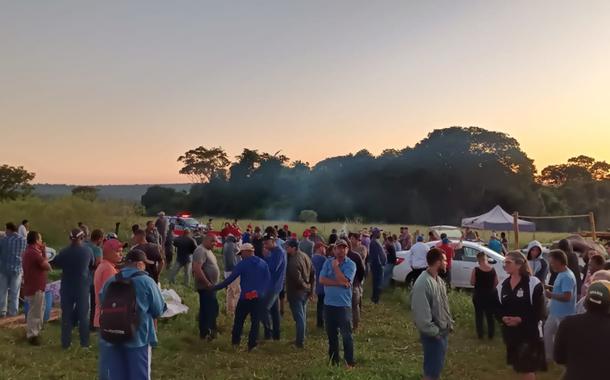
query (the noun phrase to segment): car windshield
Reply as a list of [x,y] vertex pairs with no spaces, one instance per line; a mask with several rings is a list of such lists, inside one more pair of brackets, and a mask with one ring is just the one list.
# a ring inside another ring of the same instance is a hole
[[192,218],[178,218],[177,220],[177,224],[182,226],[187,227],[193,228],[197,227],[199,223],[196,219]]

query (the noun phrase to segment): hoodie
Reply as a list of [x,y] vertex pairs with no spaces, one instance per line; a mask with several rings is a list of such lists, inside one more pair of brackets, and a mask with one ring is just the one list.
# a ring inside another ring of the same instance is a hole
[[[527,258],[531,269],[534,276],[536,277],[544,284],[546,283],[546,279],[548,272],[548,264],[546,260],[542,256],[543,248],[540,242],[535,240],[529,243],[527,247]],[[531,250],[536,247],[540,248],[541,254],[537,258],[533,258],[531,254]]]

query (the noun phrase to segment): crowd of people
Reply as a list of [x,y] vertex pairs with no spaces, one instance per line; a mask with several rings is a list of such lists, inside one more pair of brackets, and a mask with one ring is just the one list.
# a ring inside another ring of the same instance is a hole
[[[316,301],[316,326],[328,334],[328,362],[353,368],[356,364],[353,334],[362,326],[362,302],[365,282],[371,282],[371,304],[380,303],[383,289],[390,286],[393,267],[397,261],[397,251],[411,250],[411,273],[408,279],[413,320],[419,332],[424,359],[423,368],[424,379],[439,379],[443,369],[450,335],[455,327],[447,298],[455,243],[445,235],[428,234],[428,245],[423,235],[402,227],[398,236],[374,227],[354,232],[333,230],[325,239],[314,225],[298,236],[287,225],[262,228],[248,225],[243,232],[236,221],[225,224],[219,234],[212,233],[211,219],[199,241],[188,228],[178,235],[163,213],[159,213],[157,220],[132,226],[130,242],[122,243],[115,233],[106,234],[98,228],[91,231],[82,223],[69,233],[69,244],[49,263],[41,233],[28,230],[27,220],[20,227],[6,223],[6,236],[0,240],[0,317],[17,315],[20,290],[28,304],[26,336],[32,345],[41,345],[47,276],[51,268],[61,270],[61,347],[71,347],[72,330],[78,326],[81,347],[89,347],[91,331],[98,331],[100,351],[99,375],[101,379],[131,378],[150,379],[151,348],[157,344],[156,321],[166,309],[160,289],[160,274],[167,268],[169,282],[174,283],[182,271],[186,287],[192,285],[199,296],[198,325],[201,340],[217,339],[217,320],[220,310],[216,292],[226,288],[226,314],[233,317],[231,344],[240,346],[246,318],[251,321],[246,345],[249,351],[257,349],[261,337],[268,341],[279,341],[286,300],[295,324],[295,349],[303,349],[307,338],[307,308]],[[608,346],[610,339],[610,273],[603,258],[593,252],[584,256],[586,264],[582,271],[569,240],[563,240],[547,254],[540,243],[531,241],[525,252],[509,251],[506,237],[493,234],[488,247],[504,255],[504,267],[508,277],[502,282],[482,251],[477,257],[478,264],[471,274],[476,333],[480,339],[494,339],[496,322],[500,324],[508,363],[526,379],[532,379],[552,361],[566,365],[566,379],[602,379],[600,346]],[[594,344],[578,344],[584,331]],[[472,230],[466,230],[463,239],[477,239]],[[221,247],[222,271],[214,251]],[[341,356],[339,335],[344,348]]]

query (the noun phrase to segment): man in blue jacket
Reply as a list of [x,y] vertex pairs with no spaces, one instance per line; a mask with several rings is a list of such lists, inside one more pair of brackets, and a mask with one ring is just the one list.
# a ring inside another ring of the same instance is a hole
[[376,227],[372,229],[371,236],[371,240],[368,257],[372,278],[372,302],[376,304],[379,302],[380,298],[383,280],[383,269],[387,262],[387,258],[383,247],[379,241],[381,230]]
[[254,245],[247,243],[242,245],[238,255],[241,255],[242,259],[233,269],[230,275],[221,283],[213,287],[212,290],[216,291],[227,287],[239,277],[241,286],[240,297],[236,307],[235,314],[234,323],[232,331],[232,345],[237,346],[240,344],[243,327],[246,317],[250,314],[251,324],[248,343],[248,349],[251,350],[257,346],[260,319],[263,314],[263,300],[269,288],[270,280],[270,275],[268,266],[266,262],[260,258],[254,255]]
[[264,255],[264,259],[268,266],[271,277],[271,281],[269,290],[263,302],[265,310],[263,312],[262,320],[265,333],[265,339],[280,340],[280,319],[279,296],[284,287],[286,271],[286,254],[281,247],[277,245],[276,238],[273,234],[268,233],[263,236],[263,242],[265,250]]
[[[125,260],[127,265],[120,272],[124,278],[131,278],[132,283],[135,290],[137,309],[139,320],[137,330],[132,340],[122,344],[112,344],[101,338],[99,342],[100,350],[100,380],[129,379],[148,380],[152,377],[150,372],[152,358],[151,347],[156,346],[158,342],[153,319],[160,317],[166,308],[166,306],[158,286],[155,281],[145,273],[146,264],[150,264],[144,252],[134,248],[126,256]],[[117,279],[113,276],[105,284],[100,295],[100,301],[102,305],[109,285]],[[139,273],[142,275],[133,276]]]

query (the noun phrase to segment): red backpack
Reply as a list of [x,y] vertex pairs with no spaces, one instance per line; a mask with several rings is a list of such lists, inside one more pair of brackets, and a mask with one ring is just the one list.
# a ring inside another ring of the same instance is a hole
[[118,272],[115,276],[114,280],[108,286],[106,290],[105,297],[101,305],[100,320],[100,330],[101,338],[110,343],[115,344],[123,344],[133,339],[139,324],[139,318],[137,310],[136,292],[132,279],[138,276],[147,275],[143,272],[138,272],[127,278],[123,276],[122,272]]

